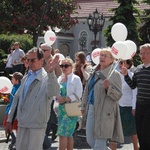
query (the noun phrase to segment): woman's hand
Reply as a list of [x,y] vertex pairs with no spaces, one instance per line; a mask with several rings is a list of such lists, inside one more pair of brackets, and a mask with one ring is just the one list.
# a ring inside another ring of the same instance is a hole
[[64,97],[60,96],[56,96],[56,99],[59,104],[62,104],[66,102]]
[[104,88],[107,90],[108,90],[109,86],[109,80],[107,79],[105,79],[103,83]]
[[121,70],[121,74],[125,76],[128,74],[127,68],[126,67],[122,67]]
[[81,66],[81,71],[85,71],[85,69],[87,65],[88,64],[85,64]]

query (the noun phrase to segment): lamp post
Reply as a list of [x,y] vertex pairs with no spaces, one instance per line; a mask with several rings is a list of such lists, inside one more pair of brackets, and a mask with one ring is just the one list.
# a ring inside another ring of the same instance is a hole
[[93,17],[92,14],[89,14],[89,17],[87,18],[87,22],[90,30],[94,33],[94,47],[93,48],[95,49],[97,44],[96,43],[96,37],[98,32],[101,31],[102,31],[103,25],[104,27],[105,19],[102,12],[101,14],[97,11],[97,7],[96,9],[93,13]]

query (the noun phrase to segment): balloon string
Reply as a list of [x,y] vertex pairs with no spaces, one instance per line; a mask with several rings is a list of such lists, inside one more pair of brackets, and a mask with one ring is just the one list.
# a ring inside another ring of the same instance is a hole
[[114,66],[114,65],[115,64],[111,65],[111,67],[109,71],[108,76],[109,76]]
[[11,92],[10,94],[14,99],[14,96]]
[[110,74],[109,73],[107,79],[109,79],[116,68],[121,60],[120,58],[115,65],[113,69]]

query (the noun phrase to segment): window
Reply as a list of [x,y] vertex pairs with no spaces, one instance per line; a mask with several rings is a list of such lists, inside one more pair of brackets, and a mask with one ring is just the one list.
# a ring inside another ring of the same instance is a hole
[[80,34],[79,41],[79,50],[85,51],[86,49],[87,51],[87,32],[86,31],[82,31]]

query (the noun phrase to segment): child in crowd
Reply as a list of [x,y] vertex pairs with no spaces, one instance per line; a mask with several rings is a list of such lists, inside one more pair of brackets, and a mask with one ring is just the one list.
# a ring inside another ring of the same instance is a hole
[[[21,80],[23,77],[22,73],[18,72],[13,73],[11,76],[10,74],[11,78],[11,81],[13,85],[12,91],[11,91],[9,103],[6,109],[6,114],[3,124],[3,126],[6,126],[7,118],[8,118],[8,114],[12,104],[13,100],[13,98],[15,94],[20,86]],[[12,139],[10,146],[9,144],[9,149],[12,149],[14,146],[16,141],[16,137],[13,131],[10,135]],[[17,121],[15,118],[13,125],[13,129],[17,131]]]

